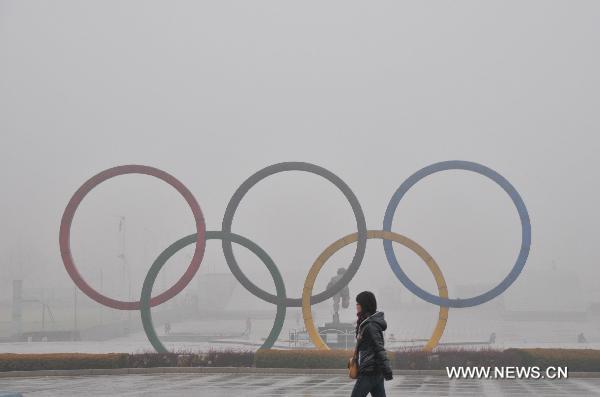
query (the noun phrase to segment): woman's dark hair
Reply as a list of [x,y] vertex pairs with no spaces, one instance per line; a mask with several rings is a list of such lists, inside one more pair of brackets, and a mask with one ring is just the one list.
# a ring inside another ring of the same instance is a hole
[[374,314],[377,310],[377,302],[375,296],[372,292],[368,291],[363,291],[356,296],[356,302],[361,305],[362,312],[365,314]]

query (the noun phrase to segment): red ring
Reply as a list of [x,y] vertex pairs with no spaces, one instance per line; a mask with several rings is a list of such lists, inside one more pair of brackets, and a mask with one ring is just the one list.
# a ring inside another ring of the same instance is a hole
[[66,269],[72,279],[82,292],[95,301],[109,307],[122,310],[138,310],[140,306],[140,301],[121,301],[110,298],[93,289],[81,276],[76,267],[72,257],[70,245],[70,229],[75,212],[83,199],[90,191],[101,183],[113,177],[131,173],[149,175],[160,179],[175,188],[184,198],[192,210],[196,225],[197,235],[195,250],[191,261],[186,271],[178,281],[170,288],[150,300],[151,307],[161,304],[175,296],[185,288],[193,278],[199,267],[203,258],[206,244],[205,237],[206,228],[203,214],[199,205],[193,195],[181,182],[171,175],[154,167],[139,165],[125,165],[108,169],[99,173],[88,180],[78,189],[70,200],[63,214],[60,228],[59,241],[62,259]]

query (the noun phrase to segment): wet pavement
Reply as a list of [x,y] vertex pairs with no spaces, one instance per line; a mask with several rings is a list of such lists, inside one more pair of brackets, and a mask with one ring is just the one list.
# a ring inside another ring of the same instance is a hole
[[[152,375],[122,375],[67,377],[12,378],[0,379],[0,395],[4,392],[21,392],[25,396],[209,396],[349,396],[354,383],[345,376],[321,374],[317,375],[249,374],[154,374]],[[552,396],[600,396],[600,378],[575,378],[556,380],[451,380],[443,376],[419,375],[397,375],[392,381],[386,382],[387,396],[508,396],[529,395]]]

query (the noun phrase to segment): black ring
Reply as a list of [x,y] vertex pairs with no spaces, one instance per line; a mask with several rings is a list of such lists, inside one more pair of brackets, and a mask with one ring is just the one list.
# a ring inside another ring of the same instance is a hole
[[[269,176],[286,171],[305,171],[323,177],[332,183],[342,192],[349,202],[356,218],[358,237],[355,254],[347,270],[339,281],[324,291],[311,297],[311,304],[320,303],[332,297],[346,286],[357,272],[365,253],[367,240],[367,230],[365,217],[359,202],[355,195],[346,183],[330,171],[322,167],[313,164],[302,162],[284,162],[269,166],[257,172],[244,181],[236,191],[230,200],[225,211],[222,224],[222,232],[231,233],[231,228],[234,215],[243,197],[256,184]],[[225,258],[230,269],[238,281],[251,293],[261,299],[274,304],[278,304],[278,297],[260,288],[247,278],[240,268],[234,256],[232,244],[230,240],[223,240],[222,245]],[[302,298],[286,298],[285,304],[289,307],[302,307]]]

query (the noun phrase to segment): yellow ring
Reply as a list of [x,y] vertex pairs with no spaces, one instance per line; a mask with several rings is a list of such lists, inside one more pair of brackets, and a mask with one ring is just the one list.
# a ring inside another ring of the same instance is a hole
[[[342,238],[336,241],[326,248],[319,256],[313,264],[308,274],[304,284],[302,298],[302,310],[305,327],[311,340],[316,347],[321,350],[328,350],[330,349],[320,336],[314,323],[310,301],[315,281],[318,274],[328,259],[335,253],[345,246],[357,241],[358,233],[353,233]],[[448,298],[448,294],[446,282],[440,269],[435,261],[427,252],[424,248],[412,240],[402,235],[392,232],[373,230],[367,231],[367,239],[383,239],[392,241],[403,245],[411,250],[419,256],[426,264],[434,276],[438,289],[439,296],[443,298]],[[445,328],[448,316],[449,308],[440,306],[439,311],[438,320],[433,332],[428,342],[423,349],[425,351],[430,351],[437,346]]]

